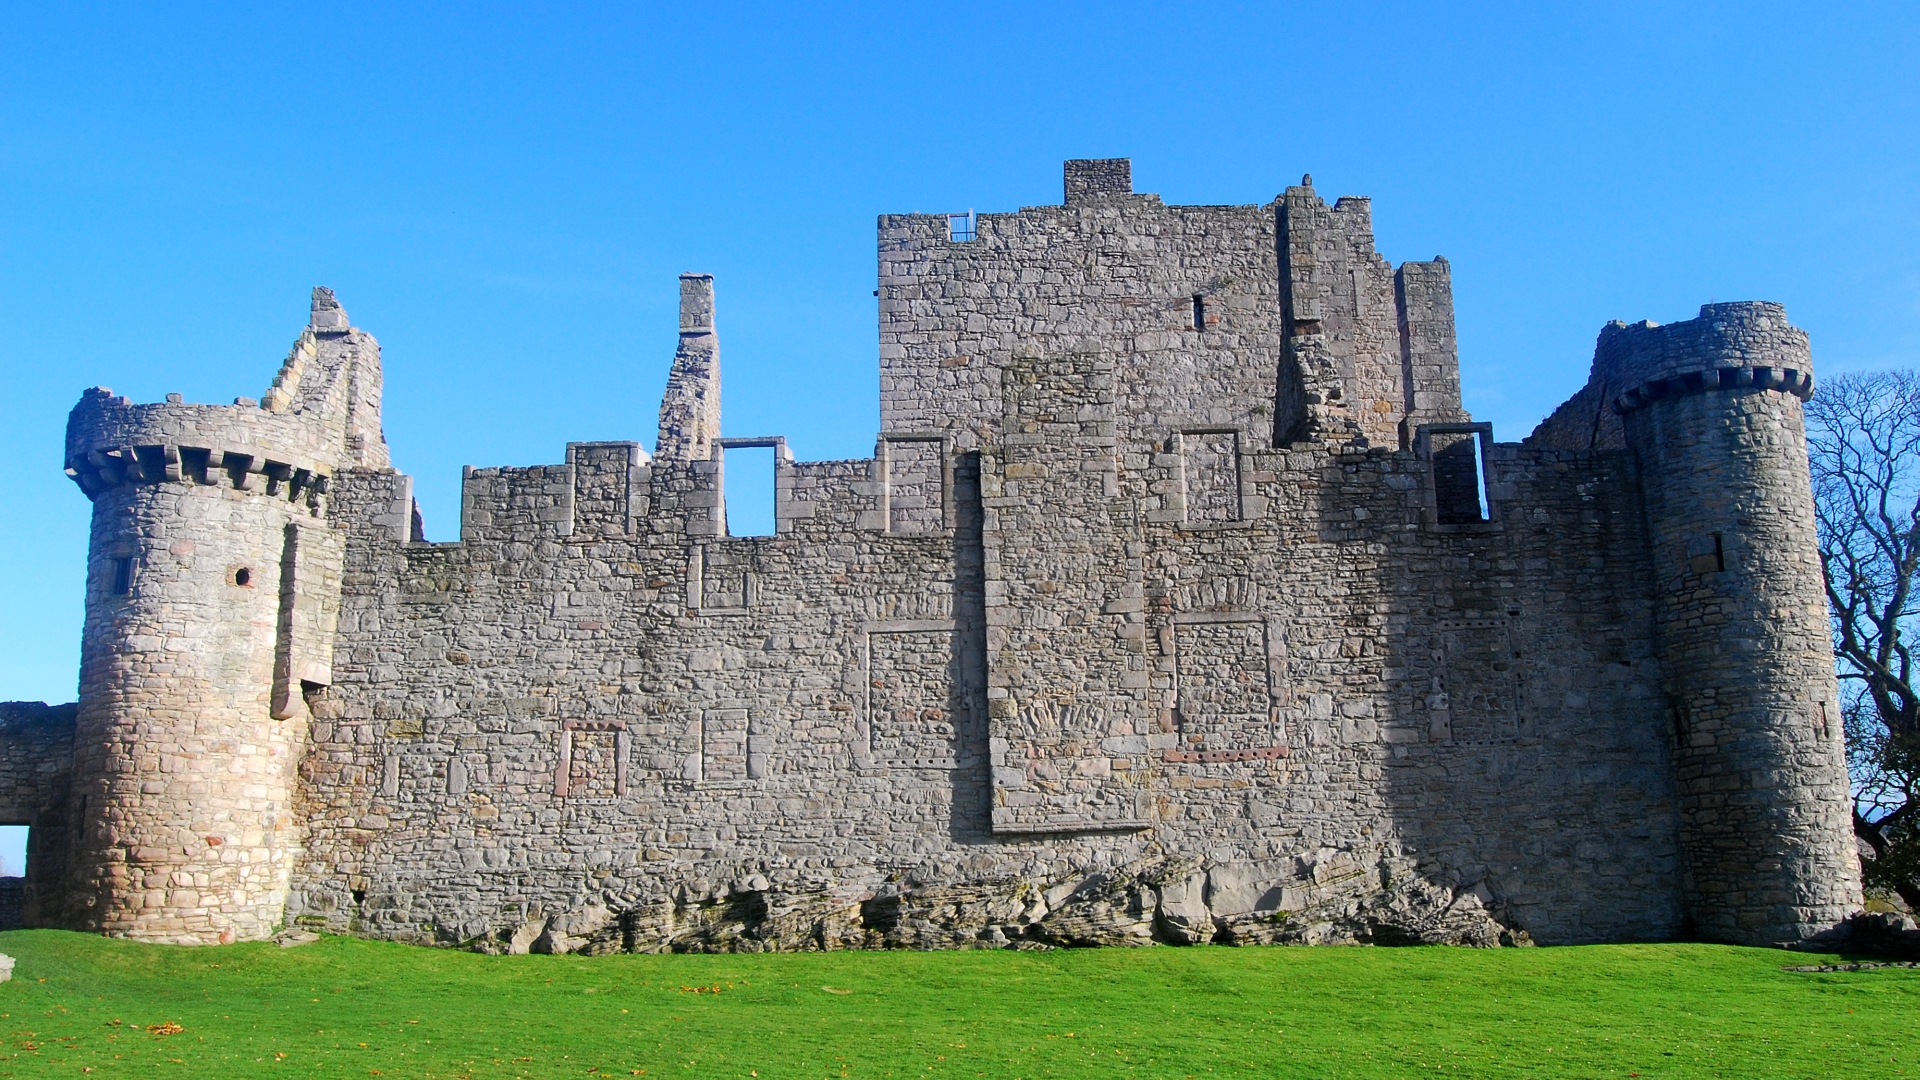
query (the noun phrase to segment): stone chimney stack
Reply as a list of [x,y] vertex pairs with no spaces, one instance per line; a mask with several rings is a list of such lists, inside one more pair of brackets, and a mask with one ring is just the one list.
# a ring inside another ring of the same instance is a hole
[[349,326],[348,317],[332,290],[326,287],[317,286],[312,289],[311,300],[311,311],[309,327],[317,331],[345,331]]
[[679,342],[661,407],[659,432],[654,451],[655,459],[679,461],[707,460],[714,439],[720,436],[721,379],[719,349],[714,323],[713,275],[686,273],[681,275],[680,322]]

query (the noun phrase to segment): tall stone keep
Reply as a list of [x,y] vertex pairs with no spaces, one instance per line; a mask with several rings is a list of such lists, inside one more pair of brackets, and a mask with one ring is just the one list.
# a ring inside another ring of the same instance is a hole
[[306,746],[306,694],[331,682],[331,648],[338,612],[344,535],[327,524],[327,493],[338,468],[386,469],[387,451],[379,421],[379,345],[351,325],[328,289],[315,289],[310,321],[263,400],[214,407],[179,401],[137,406],[101,387],[86,393],[69,418],[66,470],[93,501],[71,818],[67,924],[118,936],[200,943],[263,938],[280,922],[300,834],[292,806],[297,763]]
[[1643,484],[1657,604],[1658,646],[1673,726],[1685,900],[1695,933],[1710,940],[1751,943],[1793,940],[1843,919],[1860,904],[1837,693],[1815,529],[1802,402],[1814,389],[1808,342],[1776,303],[1706,304],[1697,319],[1665,326],[1612,323],[1600,335],[1594,368],[1621,391],[1615,404]]

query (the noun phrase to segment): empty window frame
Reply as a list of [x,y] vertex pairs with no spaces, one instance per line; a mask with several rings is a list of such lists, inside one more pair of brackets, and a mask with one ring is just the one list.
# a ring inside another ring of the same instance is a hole
[[30,826],[23,824],[0,824],[0,878],[25,876]]
[[771,536],[777,532],[777,486],[779,463],[786,456],[784,438],[718,439],[716,445],[721,462],[723,535],[733,537]]
[[23,825],[0,825],[0,931],[22,929],[25,892],[26,853],[28,827]]
[[977,222],[974,210],[970,209],[964,213],[946,214],[950,241],[955,242],[968,242],[975,239]]
[[1428,462],[1436,524],[1445,525],[1485,524],[1493,521],[1493,507],[1487,481],[1487,454],[1491,440],[1491,424],[1424,424],[1419,430],[1420,452]]

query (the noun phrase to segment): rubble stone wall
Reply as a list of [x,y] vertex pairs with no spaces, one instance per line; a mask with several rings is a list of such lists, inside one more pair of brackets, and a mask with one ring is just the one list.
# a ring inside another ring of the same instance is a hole
[[[12,907],[0,913],[0,927],[58,925],[57,903],[63,894],[68,855],[69,803],[76,704],[51,706],[38,702],[0,702],[0,824],[29,826],[27,860],[24,878],[0,879],[9,896],[1,899]],[[43,898],[57,906],[43,911]]]
[[[687,523],[707,514],[711,482],[691,467],[645,466],[651,509],[629,536],[579,535],[564,510],[581,505],[563,467],[474,471],[464,506],[478,527],[456,545],[399,544],[377,527],[353,530],[335,682],[318,705],[300,815],[312,824],[290,911],[331,926],[423,940],[505,943],[526,925],[605,929],[627,914],[654,945],[711,941],[714,905],[795,904],[808,915],[785,942],[892,940],[873,898],[953,888],[1008,904],[1156,858],[1188,859],[1187,874],[1229,881],[1220,930],[1194,888],[1202,935],[1257,940],[1337,862],[1374,898],[1383,859],[1420,881],[1485,892],[1512,927],[1554,942],[1668,937],[1680,927],[1675,803],[1641,551],[1645,537],[1625,455],[1500,450],[1492,465],[1501,521],[1474,532],[1432,526],[1426,467],[1411,451],[1272,450],[1246,439],[1239,454],[1244,518],[1210,528],[1160,520],[1149,490],[1175,491],[1181,461],[1164,446],[1097,447],[1108,470],[1081,470],[1082,449],[1068,444],[1062,493],[1026,488],[1037,507],[1016,521],[1009,489],[1034,478],[1013,455],[957,455],[953,527],[931,535],[892,535],[877,527],[873,462],[805,463],[792,469],[808,509],[769,538],[690,537]],[[336,520],[390,503],[392,473],[346,472],[337,481]],[[990,940],[1027,924],[971,912],[909,936]],[[1054,382],[1102,393],[1093,373],[1068,366]],[[1069,513],[1077,489],[1110,512],[1096,520]],[[1001,672],[1018,709],[994,709]]]

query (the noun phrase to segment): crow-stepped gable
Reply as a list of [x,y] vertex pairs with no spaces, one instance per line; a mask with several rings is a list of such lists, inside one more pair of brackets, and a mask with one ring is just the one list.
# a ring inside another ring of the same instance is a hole
[[[466,470],[458,541],[429,543],[380,431],[380,348],[326,291],[266,395],[216,407],[84,393],[69,422],[64,467],[93,506],[79,704],[0,710],[0,813],[33,823],[27,921],[179,943],[263,938],[285,924],[506,951],[720,950],[1176,942],[1800,941],[1837,925],[1861,903],[1809,486],[1801,403],[1813,390],[1807,340],[1773,303],[1714,304],[1677,326],[1609,324],[1601,333],[1589,382],[1523,443],[1499,443],[1462,408],[1447,260],[1392,265],[1376,253],[1367,199],[1324,201],[1306,181],[1264,205],[1183,207],[1133,192],[1126,160],[1067,162],[1064,203],[993,215],[882,215],[878,224],[881,428],[871,460],[797,462],[780,438],[723,436],[714,279],[683,274],[679,336],[651,457],[637,442],[572,443],[558,465]],[[722,478],[728,449],[775,448],[776,529],[770,536],[731,536]]]

